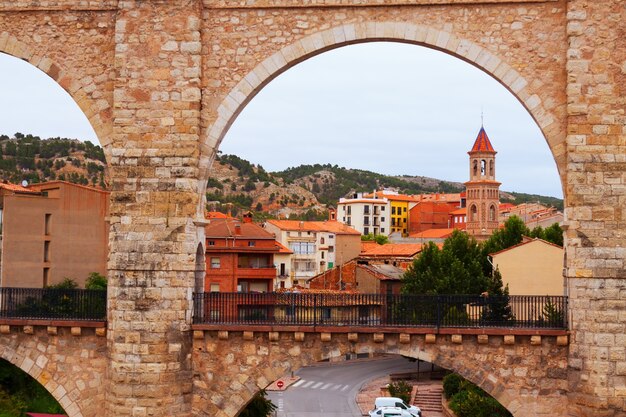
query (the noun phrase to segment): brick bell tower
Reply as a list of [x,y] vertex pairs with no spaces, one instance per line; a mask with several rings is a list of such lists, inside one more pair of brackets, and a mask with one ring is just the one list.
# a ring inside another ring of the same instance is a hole
[[473,146],[469,152],[470,172],[470,180],[465,183],[466,189],[466,197],[467,217],[466,232],[478,240],[486,240],[499,226],[499,187],[501,183],[495,180],[495,157],[496,153],[482,125],[480,130]]

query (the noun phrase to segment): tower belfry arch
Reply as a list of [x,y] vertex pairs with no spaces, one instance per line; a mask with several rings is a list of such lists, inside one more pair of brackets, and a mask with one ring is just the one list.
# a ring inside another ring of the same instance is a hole
[[466,189],[467,222],[466,227],[467,233],[479,240],[486,240],[498,227],[499,187],[501,183],[496,181],[495,170],[496,153],[483,126],[482,125],[471,150],[469,151],[470,179],[465,183]]
[[[244,107],[273,78],[311,56],[351,43],[388,40],[424,46],[446,52],[486,71],[517,97],[540,127],[559,170],[565,196],[566,260],[564,272],[569,287],[571,330],[567,366],[554,372],[566,374],[569,386],[525,385],[525,392],[541,394],[542,389],[557,390],[569,399],[569,416],[618,416],[626,409],[623,339],[626,318],[614,312],[626,309],[623,288],[626,277],[624,241],[626,234],[624,143],[624,97],[626,49],[623,27],[626,12],[623,2],[611,0],[255,0],[102,0],[0,0],[0,52],[16,56],[43,70],[72,96],[91,122],[106,152],[111,174],[110,242],[106,374],[96,398],[106,398],[98,407],[77,402],[72,417],[96,408],[108,416],[189,416],[197,414],[202,401],[220,401],[220,395],[193,378],[205,364],[194,360],[192,345],[192,294],[200,266],[198,246],[203,240],[204,195],[212,161],[223,136]],[[495,157],[477,155],[476,174],[496,175]],[[201,370],[210,382],[216,369]],[[263,378],[238,384],[261,384]]]

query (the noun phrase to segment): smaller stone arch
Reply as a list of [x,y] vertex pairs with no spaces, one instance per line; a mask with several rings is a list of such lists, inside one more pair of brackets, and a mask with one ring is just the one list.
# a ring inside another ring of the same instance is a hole
[[477,221],[477,206],[474,204],[473,203],[470,207],[469,212],[469,221]]
[[111,103],[104,98],[93,98],[91,93],[94,87],[93,83],[86,85],[74,76],[71,71],[63,67],[45,55],[41,55],[27,43],[19,39],[8,32],[1,32],[0,37],[0,53],[4,53],[27,62],[36,67],[51,78],[69,94],[87,118],[92,127],[96,133],[105,153],[107,160],[111,158],[112,112]]
[[15,350],[5,344],[0,351],[0,357],[20,369],[41,384],[55,399],[63,408],[69,417],[84,417],[77,402],[69,395],[70,391],[67,387],[60,383],[48,372],[47,365],[51,362],[50,358],[38,350],[34,361],[28,353],[35,353],[31,351],[22,349]]

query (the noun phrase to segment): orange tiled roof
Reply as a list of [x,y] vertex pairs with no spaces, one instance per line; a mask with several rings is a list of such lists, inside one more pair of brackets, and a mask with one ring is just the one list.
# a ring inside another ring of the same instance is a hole
[[281,242],[276,241],[275,243],[277,248],[279,248],[279,252],[277,253],[286,254],[292,254],[293,252],[288,248],[280,243]]
[[329,233],[352,235],[359,235],[361,233],[351,227],[336,221],[308,221],[286,220],[268,220],[267,222],[283,230],[300,231],[331,232]]
[[464,208],[460,208],[452,211],[448,214],[455,215],[466,215],[467,213],[467,209],[465,206]]
[[496,153],[482,125],[471,151],[469,152],[485,152]]
[[21,193],[26,193],[33,194],[37,193],[37,191],[29,189],[20,185],[10,183],[6,183],[0,182],[0,189],[3,189],[9,191]]
[[233,217],[223,213],[214,211],[210,211],[205,213],[205,218],[210,219],[224,219],[233,218]]
[[38,192],[45,191],[51,187],[58,186],[56,185],[61,185],[69,187],[79,188],[90,191],[99,193],[110,194],[110,191],[95,187],[78,184],[73,183],[66,181],[56,180],[51,181],[33,184],[29,185],[29,189],[35,190]]
[[[205,226],[205,234],[207,238],[219,238],[234,237],[242,239],[269,239],[274,240],[274,236],[259,225],[254,223],[246,223],[234,218],[213,218],[207,226]],[[240,226],[240,233],[237,233],[236,226]]]
[[363,253],[377,246],[379,246],[379,244],[374,241],[361,241],[361,253]]
[[422,251],[422,244],[404,243],[388,243],[383,245],[376,245],[376,247],[371,247],[366,251],[361,251],[361,256],[370,256],[411,257]]
[[455,229],[451,228],[444,229],[429,229],[418,233],[412,234],[408,237],[415,238],[447,238],[452,234]]

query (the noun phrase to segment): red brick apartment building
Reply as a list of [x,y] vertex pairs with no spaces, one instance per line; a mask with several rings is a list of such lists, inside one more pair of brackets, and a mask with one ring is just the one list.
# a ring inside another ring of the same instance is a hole
[[221,218],[210,217],[210,224],[205,227],[206,241],[206,269],[205,292],[269,292],[274,290],[274,282],[278,273],[274,257],[275,255],[292,252],[276,241],[273,235],[247,218],[242,221],[231,217]]
[[0,182],[0,285],[4,287],[13,287],[36,288],[59,283],[66,277],[73,279],[82,287],[89,274],[95,272],[106,274],[109,224],[106,220],[109,209],[109,193],[102,190],[61,181],[54,181],[25,187]]

